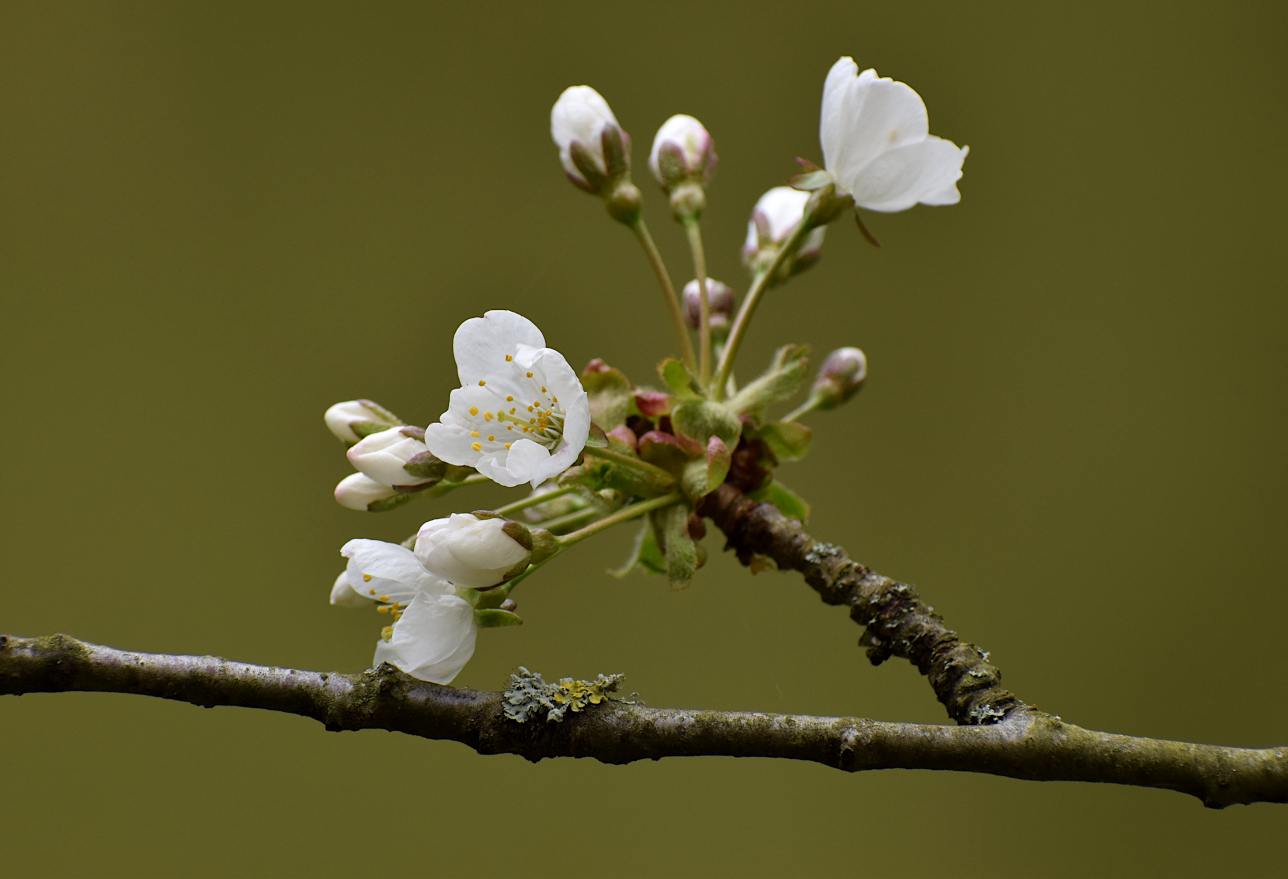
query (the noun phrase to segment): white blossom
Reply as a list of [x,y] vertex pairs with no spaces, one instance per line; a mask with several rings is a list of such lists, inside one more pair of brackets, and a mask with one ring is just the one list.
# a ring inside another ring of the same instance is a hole
[[571,155],[573,142],[579,142],[596,162],[601,175],[608,173],[601,137],[606,126],[620,127],[605,99],[591,87],[583,85],[566,88],[551,111],[551,135],[559,150],[561,163],[569,179],[580,188],[597,192],[597,186],[588,181],[573,161]]
[[[663,189],[668,190],[687,178],[695,177],[705,185],[714,174],[717,162],[712,138],[700,121],[690,116],[681,114],[670,117],[659,129],[655,137],[649,157],[649,167],[655,179]],[[671,162],[661,162],[663,150],[670,154]]]
[[[750,264],[765,245],[780,246],[803,220],[805,207],[810,198],[810,193],[781,186],[772,188],[763,194],[754,206],[743,251],[744,260]],[[819,255],[827,227],[821,226],[807,233],[797,252],[799,258],[809,259]]]
[[389,662],[413,677],[439,684],[450,683],[473,655],[477,634],[473,605],[457,595],[452,584],[428,571],[410,550],[396,544],[372,540],[351,540],[340,551],[350,562],[331,590],[331,604],[353,607],[364,599],[377,603],[380,611],[392,615],[393,623],[385,628],[376,648],[373,665]]
[[347,450],[348,459],[358,471],[376,482],[391,486],[403,486],[418,485],[431,480],[413,477],[404,469],[404,465],[412,458],[427,451],[426,445],[414,435],[408,435],[416,429],[399,429],[395,428],[369,435]]
[[432,520],[422,525],[415,542],[415,556],[425,568],[457,585],[477,589],[486,589],[500,584],[515,567],[531,559],[531,551],[506,533],[507,520],[502,518],[478,518],[471,514],[453,514],[448,518]]
[[451,393],[448,411],[426,429],[424,442],[433,454],[449,464],[475,467],[480,473],[507,487],[529,482],[534,488],[546,479],[557,475],[576,462],[588,438],[590,423],[589,400],[575,372],[561,354],[545,345],[544,337],[532,322],[513,312],[495,310],[463,322],[454,336],[454,352],[462,387]]
[[838,192],[851,194],[857,206],[880,212],[903,211],[917,204],[938,205],[956,204],[961,198],[956,186],[968,149],[928,134],[928,115],[921,97],[907,84],[879,77],[873,68],[860,72],[851,57],[841,57],[831,69],[825,81],[819,132],[827,171],[835,181]]
[[361,473],[354,473],[342,480],[335,488],[335,498],[341,505],[354,510],[367,511],[370,504],[393,497],[399,492],[390,486],[376,481]]

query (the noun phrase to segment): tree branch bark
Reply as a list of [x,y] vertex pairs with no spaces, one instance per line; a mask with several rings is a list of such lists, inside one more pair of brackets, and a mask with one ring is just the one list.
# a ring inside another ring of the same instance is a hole
[[864,627],[869,659],[876,665],[893,655],[908,659],[926,676],[957,727],[892,723],[864,719],[650,708],[616,701],[592,706],[557,723],[512,721],[503,714],[503,695],[420,682],[386,665],[363,676],[290,670],[231,662],[220,658],[135,653],[89,644],[61,634],[41,639],[0,635],[0,695],[74,690],[136,693],[209,706],[228,705],[269,709],[311,717],[332,730],[381,729],[461,742],[483,754],[514,753],[534,762],[548,756],[588,757],[614,764],[672,756],[757,756],[808,760],[848,771],[892,768],[972,771],[1022,779],[1102,782],[1169,789],[1191,794],[1211,808],[1250,802],[1288,802],[1288,746],[1257,750],[1139,738],[1086,730],[1030,707],[1002,687],[1000,673],[977,647],[961,640],[907,585],[875,573],[851,559],[837,546],[818,542],[770,504],[757,504],[728,482],[703,500],[698,511],[715,522],[745,565],[768,557],[781,569],[798,570],[828,604],[849,606],[851,618]]
[[38,638],[0,636],[0,695],[42,692],[85,691],[135,693],[207,706],[230,705],[275,710],[314,718],[333,731],[376,728],[460,742],[483,754],[514,753],[534,762],[546,757],[587,757],[614,764],[672,756],[756,756],[808,760],[847,771],[895,768],[971,771],[1023,779],[1104,782],[1169,789],[1189,793],[1213,808],[1260,801],[1288,802],[1288,748],[1253,750],[1145,739],[1085,730],[1028,708],[1015,708],[1001,721],[990,725],[944,726],[881,722],[865,719],[651,708],[620,702],[604,702],[555,723],[510,721],[502,711],[502,694],[436,685],[413,679],[387,666],[360,676],[249,665],[215,657],[136,653],[91,644],[63,635]]

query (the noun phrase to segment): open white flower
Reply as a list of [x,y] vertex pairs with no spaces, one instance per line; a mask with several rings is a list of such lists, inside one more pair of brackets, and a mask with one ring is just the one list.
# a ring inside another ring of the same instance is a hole
[[340,551],[350,562],[332,588],[331,604],[354,607],[365,599],[379,603],[379,611],[392,614],[393,623],[384,630],[375,650],[374,667],[388,661],[412,677],[440,684],[450,683],[473,655],[476,643],[477,627],[472,604],[456,595],[454,585],[428,571],[411,551],[399,545],[376,540],[351,540]]
[[928,134],[928,115],[921,97],[907,84],[879,77],[873,68],[860,72],[851,57],[841,57],[831,69],[825,81],[820,126],[820,134],[826,169],[836,183],[838,192],[851,194],[857,206],[880,212],[904,211],[918,203],[933,205],[956,204],[961,198],[956,186],[968,149]]
[[507,487],[529,482],[534,488],[571,466],[584,448],[590,428],[589,400],[573,369],[559,352],[545,346],[544,336],[532,322],[514,312],[495,310],[463,322],[454,336],[454,352],[462,387],[451,393],[448,411],[426,429],[425,444],[434,455],[450,464],[475,467],[480,473]]
[[501,518],[479,518],[471,514],[453,514],[448,518],[435,519],[425,523],[418,532],[415,548],[415,556],[425,568],[457,585],[477,589],[487,589],[503,582],[510,573],[517,575],[526,567],[532,555],[531,546],[525,547],[506,532],[507,519]]

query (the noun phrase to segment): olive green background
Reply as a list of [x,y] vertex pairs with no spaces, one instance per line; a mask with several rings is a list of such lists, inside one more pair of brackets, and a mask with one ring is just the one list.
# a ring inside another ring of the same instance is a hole
[[[964,637],[989,649],[1017,694],[1080,725],[1126,733],[1249,746],[1288,744],[1285,671],[1288,421],[1284,6],[1271,3],[844,3],[611,4],[0,3],[0,306],[6,559],[0,630],[30,636],[60,631],[113,646],[348,672],[366,669],[381,618],[326,604],[347,538],[401,539],[427,518],[515,498],[494,486],[376,516],[338,508],[330,489],[350,468],[320,418],[329,403],[366,395],[420,425],[437,418],[455,381],[449,340],[459,321],[493,307],[525,313],[575,366],[600,355],[644,383],[673,344],[646,266],[629,235],[564,180],[548,132],[548,108],[566,85],[592,83],[631,134],[648,217],[678,281],[689,277],[686,252],[644,165],[654,129],[673,112],[696,114],[713,132],[721,160],[705,225],[712,274],[745,291],[738,250],[755,197],[793,172],[795,155],[821,160],[816,120],[824,73],[840,54],[914,85],[929,105],[932,132],[970,146],[960,205],[866,217],[883,248],[872,250],[847,220],[830,228],[822,262],[765,302],[745,348],[744,375],[784,342],[861,346],[870,357],[869,387],[845,409],[817,416],[814,455],[781,476],[815,505],[811,529],[884,573],[912,581]],[[1211,812],[1172,792],[923,772],[842,773],[811,764],[712,758],[617,766],[477,755],[462,746],[375,731],[334,735],[303,718],[102,693],[0,698],[0,863],[7,874],[52,876],[873,875],[1006,871],[1042,875],[1268,875],[1281,868],[1288,807],[1262,805]],[[687,592],[646,577],[607,578],[630,540],[625,531],[578,548],[516,593],[526,626],[484,633],[459,685],[498,690],[519,664],[555,677],[621,671],[650,704],[947,722],[929,687],[906,662],[869,667],[844,612],[823,606],[795,574],[748,575],[708,537],[711,562]]]

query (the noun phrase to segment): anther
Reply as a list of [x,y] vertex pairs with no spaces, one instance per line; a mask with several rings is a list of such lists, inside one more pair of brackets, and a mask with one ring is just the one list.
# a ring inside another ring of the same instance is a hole
[[476,452],[481,452],[482,450],[481,443],[475,442],[471,444],[472,450]]
[[478,407],[474,406],[469,407],[469,414],[472,416],[477,416],[479,413]]
[[364,582],[369,582],[373,579],[372,575],[368,574],[362,574]]

